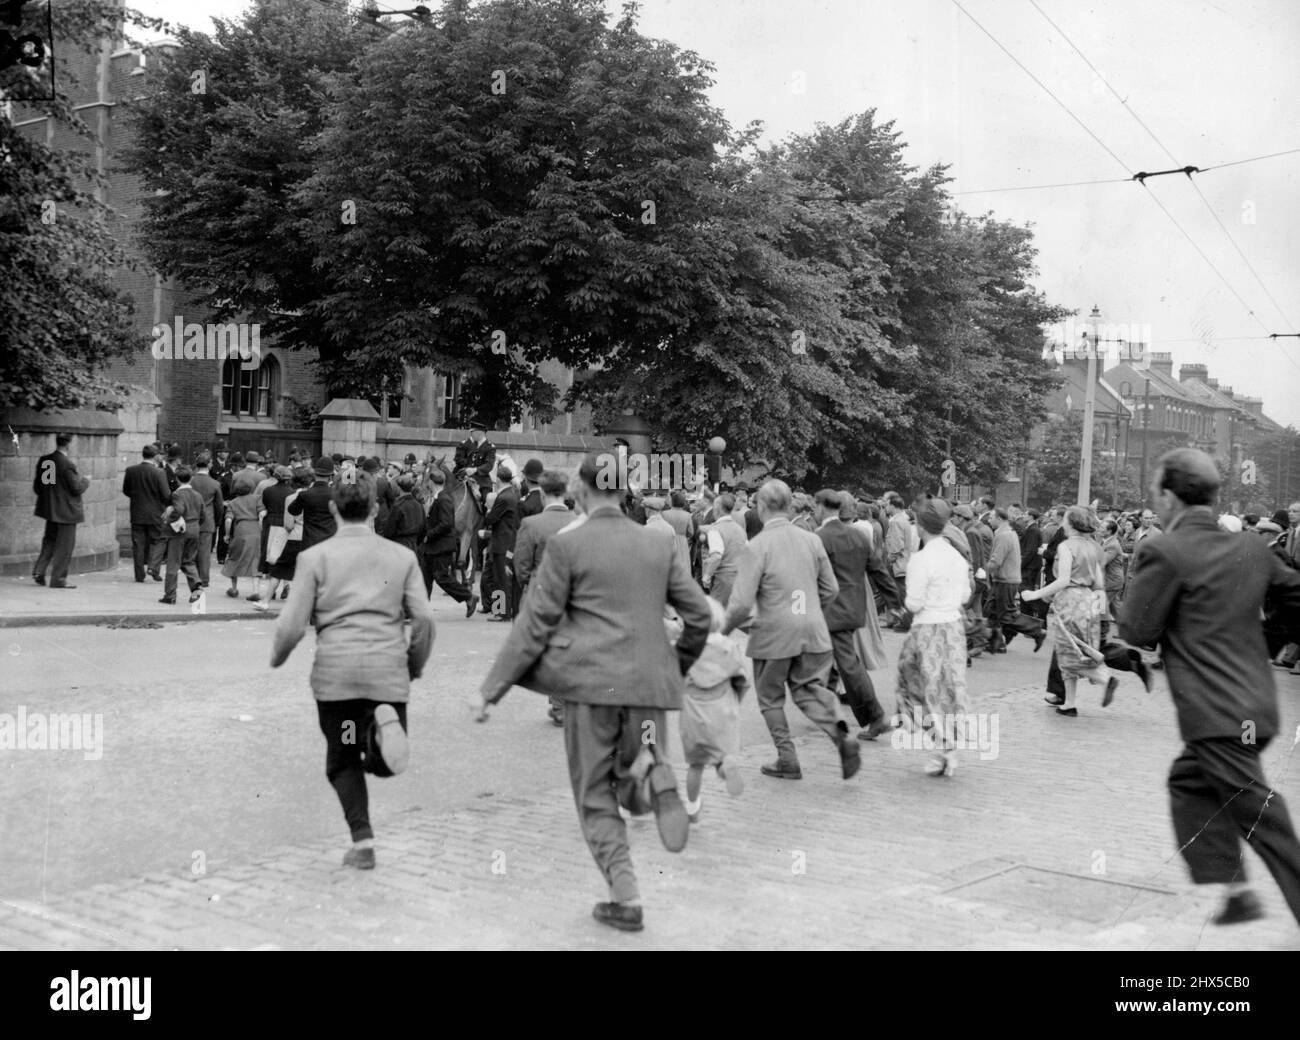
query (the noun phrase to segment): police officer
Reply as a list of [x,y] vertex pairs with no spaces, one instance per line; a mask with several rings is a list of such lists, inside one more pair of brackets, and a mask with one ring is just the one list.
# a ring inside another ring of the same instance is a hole
[[486,427],[480,422],[470,422],[470,436],[457,447],[454,459],[454,466],[458,473],[468,472],[470,476],[479,486],[481,492],[485,496],[491,490],[492,476],[496,460],[496,448],[486,437]]

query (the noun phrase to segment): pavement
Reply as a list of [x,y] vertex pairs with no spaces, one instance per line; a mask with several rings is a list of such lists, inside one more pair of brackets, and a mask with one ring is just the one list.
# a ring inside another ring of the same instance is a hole
[[[663,850],[652,819],[627,825],[646,909],[646,931],[630,936],[591,920],[591,904],[607,896],[578,829],[559,732],[546,723],[544,698],[515,689],[482,725],[470,718],[474,692],[507,633],[434,594],[438,633],[433,664],[411,692],[412,765],[404,775],[370,786],[379,868],[361,873],[340,866],[347,838],[336,799],[323,778],[323,746],[307,686],[311,635],[281,671],[268,669],[271,624],[250,609],[225,623],[158,627],[155,589],[125,578],[78,575],[88,589],[75,619],[108,601],[117,627],[25,622],[24,609],[49,609],[28,587],[0,586],[0,614],[14,622],[1,639],[0,712],[74,712],[103,718],[98,752],[0,749],[0,949],[684,949],[892,949],[1295,950],[1300,930],[1254,852],[1244,857],[1269,916],[1259,922],[1222,929],[1209,924],[1215,896],[1190,885],[1169,825],[1165,776],[1180,744],[1164,680],[1150,695],[1126,676],[1112,707],[1101,709],[1099,688],[1081,694],[1081,717],[1064,720],[1041,701],[1047,659],[1017,639],[1007,655],[977,660],[968,674],[973,711],[984,726],[982,749],[967,749],[953,778],[925,776],[926,751],[881,740],[863,747],[863,770],[845,783],[832,746],[787,706],[804,769],[801,782],[771,780],[757,771],[773,754],[751,693],[741,704],[745,794],[731,799],[717,777],[706,777],[703,815],[681,855]],[[1267,775],[1294,807],[1300,800],[1295,734],[1300,733],[1300,679],[1277,672],[1284,733],[1264,754]],[[893,675],[873,672],[883,700],[892,701]],[[675,725],[665,746],[680,759]],[[886,633],[891,660],[902,637]]]
[[210,589],[199,603],[189,604],[187,587],[183,575],[178,582],[177,605],[168,605],[157,602],[163,596],[163,584],[147,577],[143,583],[135,582],[131,560],[125,558],[112,570],[68,575],[68,581],[74,587],[59,589],[38,585],[29,577],[0,576],[0,628],[52,625],[80,625],[110,623],[160,623],[235,620],[260,616],[244,598],[254,591],[252,578],[239,579],[240,599],[228,597],[229,579],[221,576],[214,557]]

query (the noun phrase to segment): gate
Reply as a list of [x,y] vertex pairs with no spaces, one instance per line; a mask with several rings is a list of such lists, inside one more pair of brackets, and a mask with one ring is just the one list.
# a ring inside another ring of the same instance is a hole
[[291,453],[297,451],[305,457],[314,459],[320,455],[322,447],[322,435],[321,430],[235,429],[230,431],[227,440],[231,452],[246,453],[253,450],[264,456],[270,454],[280,463],[285,463]]

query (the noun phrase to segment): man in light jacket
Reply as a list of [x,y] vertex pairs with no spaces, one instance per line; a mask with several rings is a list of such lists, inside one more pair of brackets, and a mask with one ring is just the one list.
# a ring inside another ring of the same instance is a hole
[[[374,837],[369,818],[366,772],[383,777],[403,772],[407,764],[406,709],[411,681],[420,677],[432,650],[435,632],[433,616],[414,552],[374,533],[369,526],[377,511],[372,480],[334,487],[329,507],[338,528],[334,535],[299,552],[289,599],[277,623],[271,664],[274,669],[285,662],[312,622],[317,632],[311,682],[321,728],[327,743],[326,774],[339,799],[354,842],[342,863],[363,870],[375,867]],[[403,623],[411,624],[409,644]]]

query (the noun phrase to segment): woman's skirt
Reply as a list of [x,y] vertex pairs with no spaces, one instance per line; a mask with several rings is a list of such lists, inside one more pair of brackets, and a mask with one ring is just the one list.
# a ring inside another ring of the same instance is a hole
[[952,748],[968,707],[966,680],[966,638],[964,622],[912,624],[899,654],[897,689],[897,713],[902,716],[903,725],[909,728],[938,729],[935,735],[945,748]]
[[1101,626],[1107,609],[1105,591],[1098,589],[1071,586],[1057,593],[1053,600],[1048,616],[1048,626],[1062,675],[1088,679],[1095,683],[1105,681],[1110,675],[1103,661],[1095,660],[1079,648],[1084,647],[1099,651],[1102,637]]
[[296,565],[296,558],[301,547],[301,540],[291,540],[286,542],[280,555],[275,563],[269,563],[266,559],[267,545],[271,528],[278,525],[273,525],[268,522],[264,530],[262,540],[262,555],[261,559],[262,573],[271,579],[285,581],[292,581]]
[[226,560],[222,568],[222,574],[227,577],[256,577],[259,573],[259,564],[261,552],[261,524],[255,519],[241,519],[234,523]]

